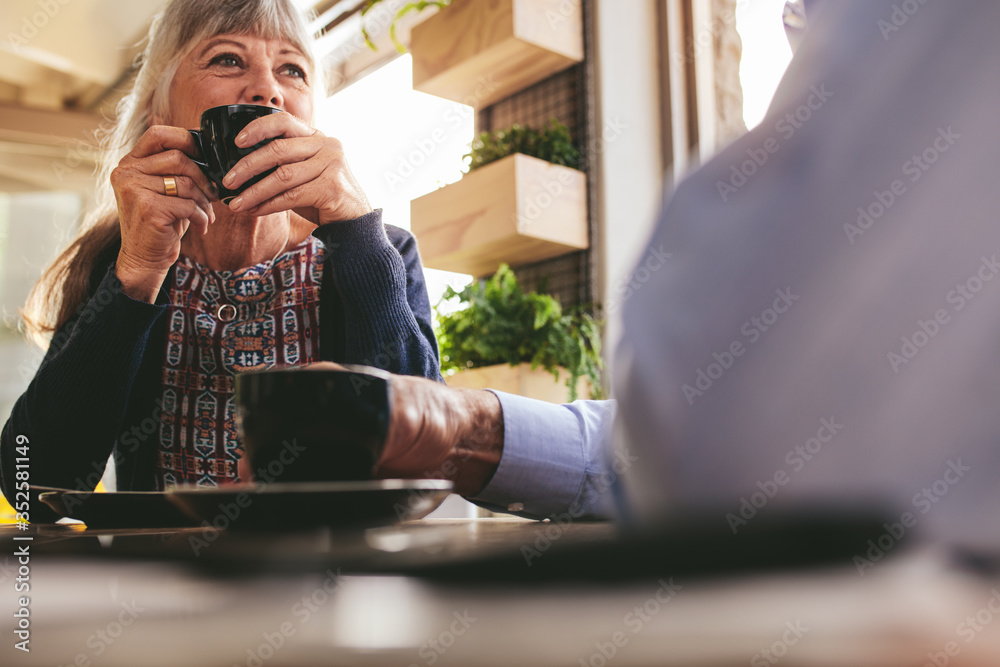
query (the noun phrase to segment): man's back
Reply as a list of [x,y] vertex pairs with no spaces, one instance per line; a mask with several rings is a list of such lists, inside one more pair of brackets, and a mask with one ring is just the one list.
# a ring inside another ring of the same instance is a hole
[[1000,408],[1000,178],[997,167],[997,119],[1000,108],[1000,4],[990,1],[840,0],[822,6],[763,123],[682,184],[664,213],[650,245],[674,256],[625,306],[625,337],[617,363],[619,403],[639,465],[630,469],[629,494],[647,512],[667,506],[713,505],[736,532],[759,514],[810,500],[885,503],[932,537],[967,543],[1000,544]]

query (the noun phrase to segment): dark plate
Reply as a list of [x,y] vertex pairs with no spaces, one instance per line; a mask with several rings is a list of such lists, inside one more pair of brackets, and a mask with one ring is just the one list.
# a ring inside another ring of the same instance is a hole
[[442,480],[407,480],[391,479],[341,482],[323,482],[276,484],[243,484],[217,488],[175,487],[167,491],[168,499],[193,517],[222,529],[281,531],[325,527],[373,527],[426,516],[449,494],[453,486],[451,482]]
[[39,493],[38,498],[61,516],[80,520],[92,528],[172,528],[193,526],[197,523],[171,503],[164,492],[118,492],[96,493],[46,487],[32,486],[33,492]]

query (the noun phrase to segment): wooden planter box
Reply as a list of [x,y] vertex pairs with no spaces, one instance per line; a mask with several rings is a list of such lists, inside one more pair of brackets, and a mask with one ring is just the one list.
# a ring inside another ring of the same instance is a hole
[[457,0],[456,2],[413,28],[410,43],[413,60],[413,89],[479,108],[488,106],[583,60],[582,17],[580,0]]
[[431,268],[481,276],[494,273],[501,263],[520,265],[551,258],[588,247],[586,180],[583,172],[520,154],[515,154],[469,173],[458,182],[411,201],[411,230],[418,240],[424,265]]
[[[540,368],[533,370],[528,362],[514,366],[503,364],[462,371],[446,378],[447,386],[470,389],[492,389],[558,404],[569,403],[569,390],[566,385],[567,376],[565,371],[561,371],[559,381],[555,380],[551,374]],[[586,378],[580,378],[577,385],[578,399],[589,399],[590,385]]]

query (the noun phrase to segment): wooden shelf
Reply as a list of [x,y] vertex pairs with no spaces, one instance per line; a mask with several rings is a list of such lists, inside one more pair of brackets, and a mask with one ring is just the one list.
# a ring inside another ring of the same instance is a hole
[[479,108],[488,106],[583,60],[582,15],[579,0],[458,0],[454,4],[418,25],[412,30],[410,45],[413,58],[413,88],[417,90]]
[[[466,370],[454,374],[446,378],[446,384],[451,387],[471,389],[493,389],[516,395],[532,398],[558,404],[569,403],[569,390],[566,385],[567,375],[566,370],[560,370],[560,376],[557,382],[550,373],[541,368],[532,370],[529,363],[521,363],[517,365],[502,364]],[[583,399],[589,397],[590,385],[584,377],[577,382],[578,398]]]
[[558,256],[588,247],[586,180],[583,172],[520,154],[515,154],[469,173],[462,180],[411,201],[411,229],[418,241],[424,265],[431,268],[483,276],[494,273],[502,262],[515,266]]

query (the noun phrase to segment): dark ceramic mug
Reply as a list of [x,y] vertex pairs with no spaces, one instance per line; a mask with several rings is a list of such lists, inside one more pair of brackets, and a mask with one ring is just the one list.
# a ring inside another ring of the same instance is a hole
[[208,109],[200,117],[201,130],[189,130],[195,141],[199,156],[193,160],[216,186],[220,200],[228,205],[230,201],[254,184],[274,172],[274,167],[249,179],[235,190],[231,190],[223,186],[222,179],[241,159],[271,141],[271,138],[251,146],[244,148],[236,146],[235,140],[247,124],[258,118],[275,113],[282,113],[280,109],[259,105],[233,104]]
[[362,367],[346,367],[344,371],[294,368],[258,371],[236,374],[235,382],[236,426],[240,442],[257,482],[318,482],[370,480],[386,439],[390,422],[391,394],[390,376],[383,371]]

